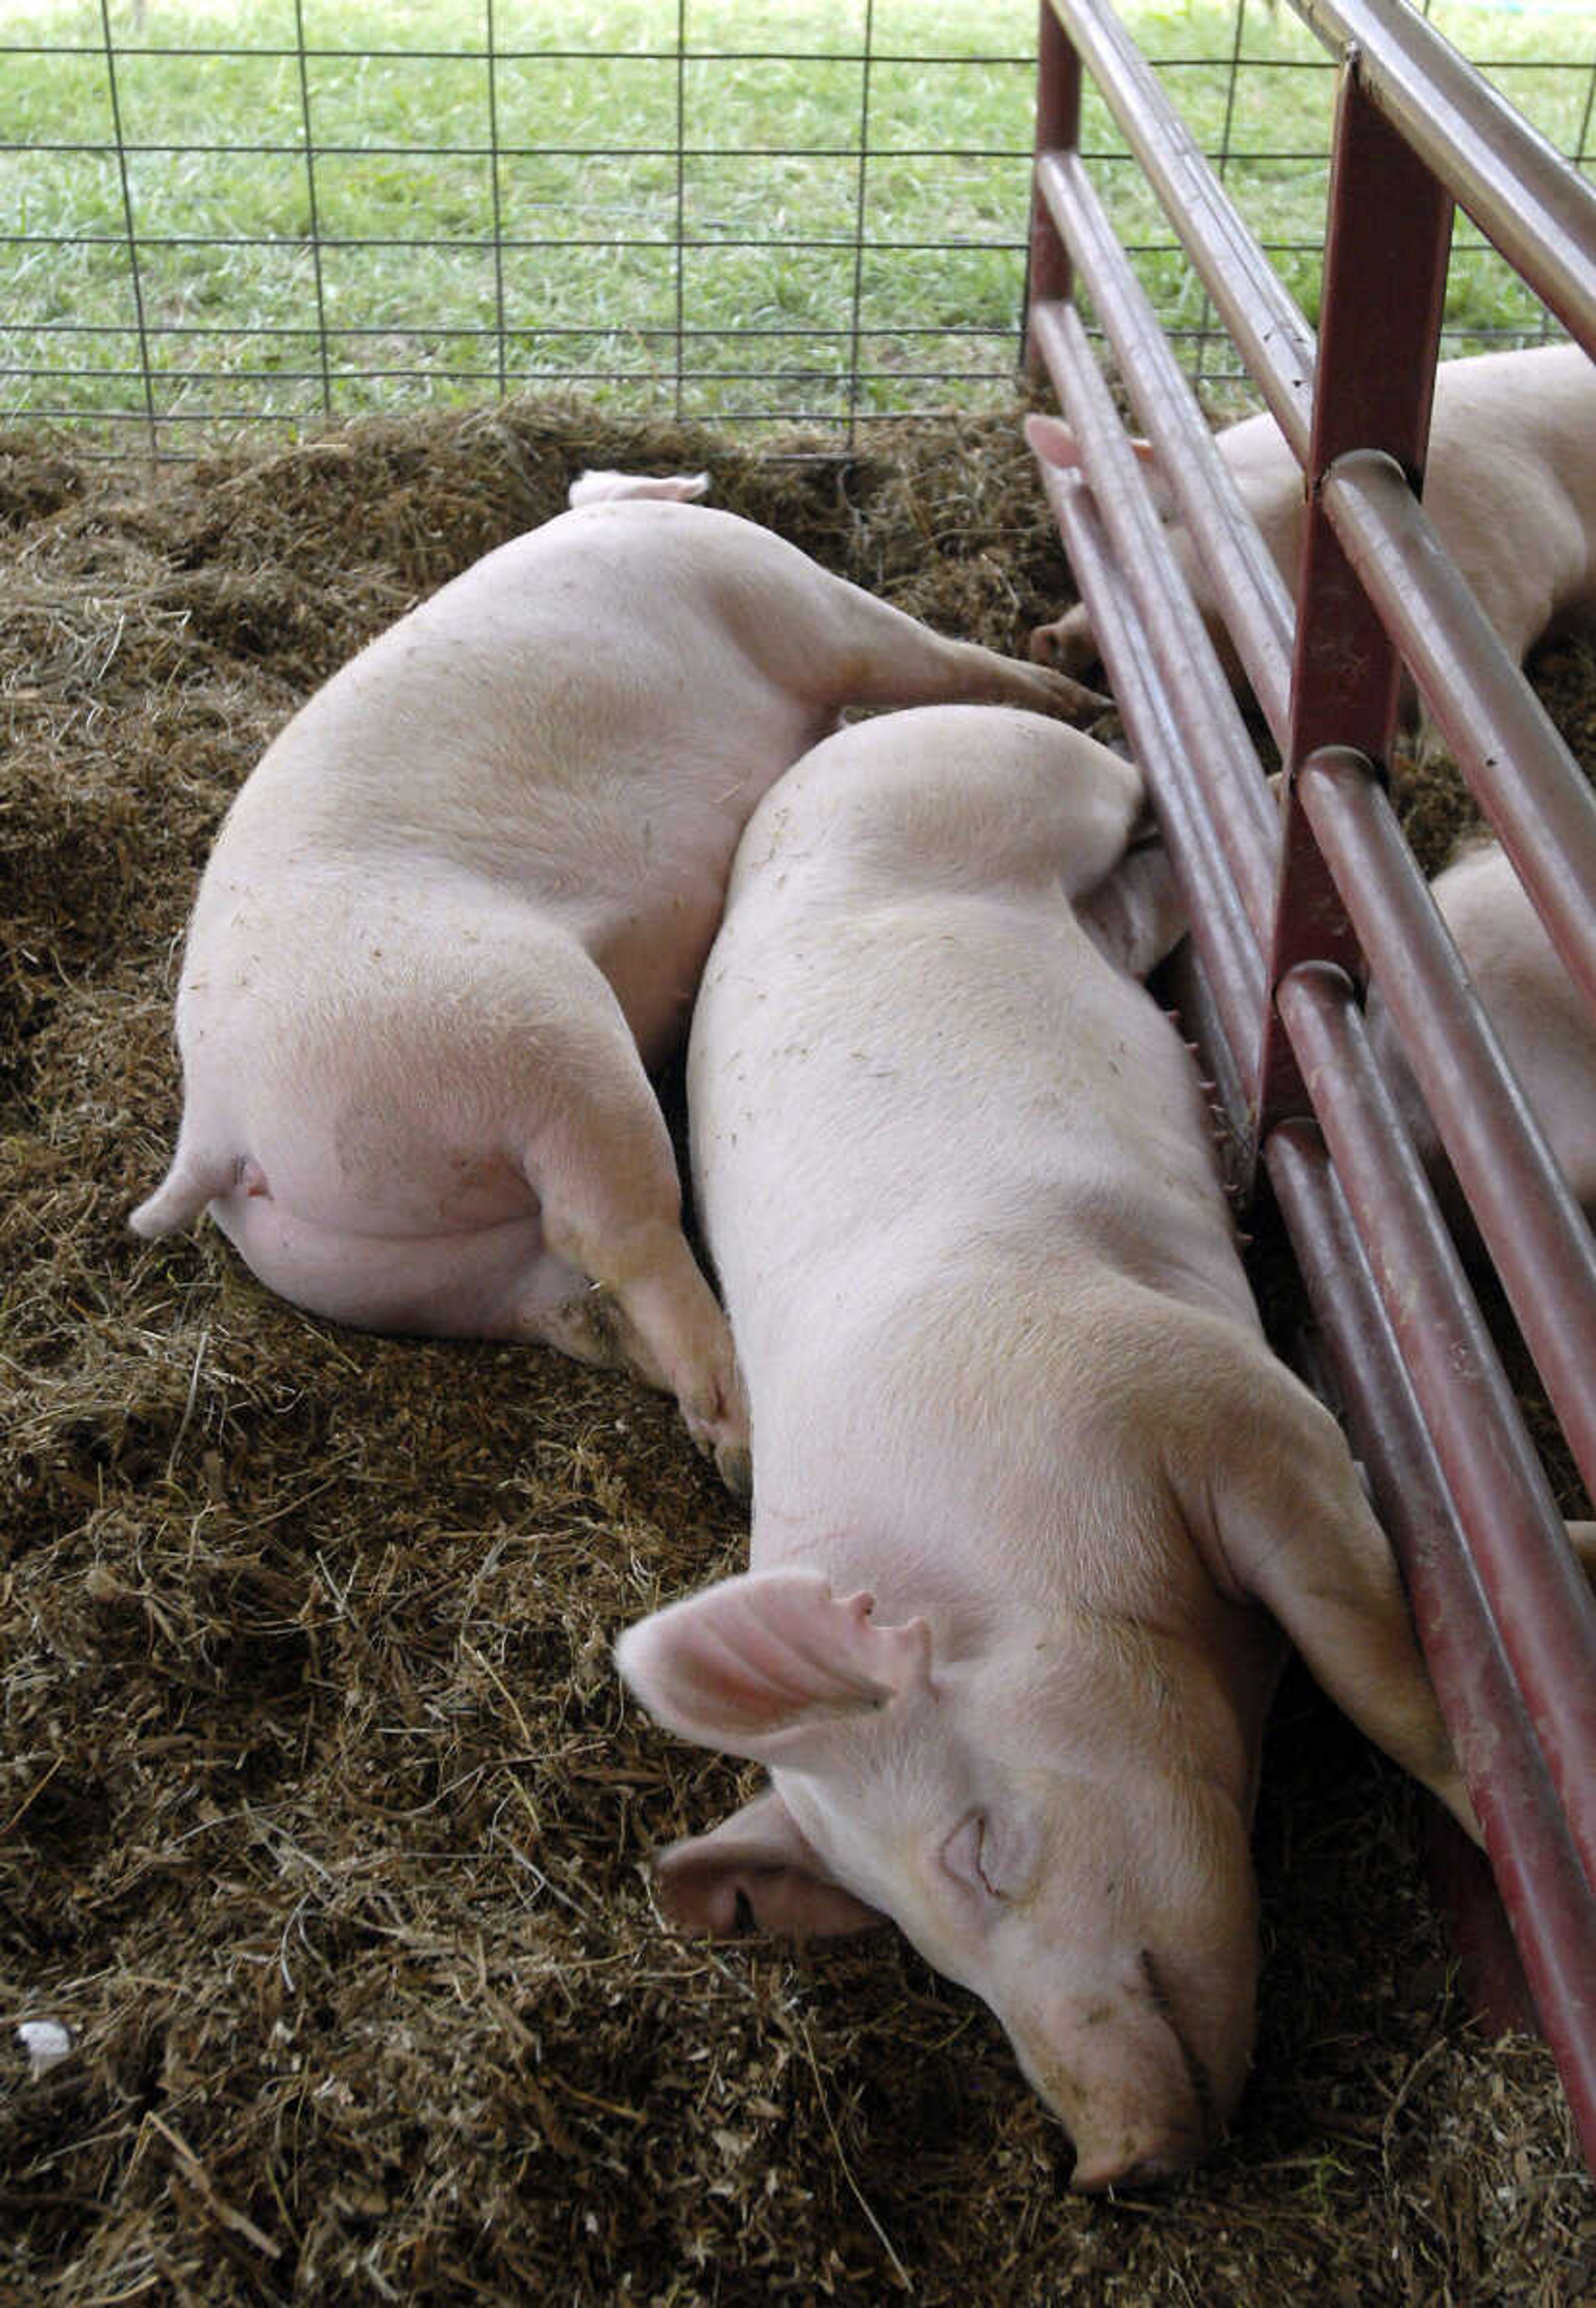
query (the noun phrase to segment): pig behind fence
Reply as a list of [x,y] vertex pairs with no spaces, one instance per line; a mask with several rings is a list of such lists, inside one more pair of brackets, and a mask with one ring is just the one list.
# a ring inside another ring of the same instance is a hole
[[1234,1243],[1200,1084],[1176,1029],[1136,979],[1180,930],[1147,852],[1124,864],[1144,798],[1138,772],[1090,739],[1015,713],[963,707],[896,715],[834,735],[768,795],[745,832],[691,1037],[689,1093],[695,1179],[750,1397],[754,1477],[751,1569],[641,1620],[618,1643],[620,1670],[654,1717],[683,1737],[767,1763],[770,1789],[720,1826],[660,1856],[656,1883],[667,1914],[696,1928],[841,1933],[891,1917],[931,1962],[992,2005],[1035,2088],[1071,2131],[1079,2190],[1187,2165],[1213,2140],[1238,2096],[1249,2056],[1257,1949],[1248,1838],[1262,1729],[1287,1632],[1347,1712],[1465,1819],[1469,1810],[1413,1641],[1393,1562],[1334,1422],[1266,1348]]
[[[1468,846],[1434,881],[1431,892],[1515,1075],[1578,1201],[1596,1219],[1596,1017],[1570,977],[1504,851],[1488,840]],[[1463,1199],[1377,986],[1371,992],[1368,1012],[1371,1039],[1423,1160],[1454,1225],[1467,1221]]]
[[[1519,661],[1549,633],[1596,616],[1596,366],[1578,345],[1567,344],[1451,360],[1438,365],[1423,501],[1432,523],[1509,652]],[[1220,431],[1216,443],[1289,590],[1298,583],[1305,520],[1302,471],[1272,416],[1259,413]],[[1095,660],[1096,643],[1084,604],[1034,633],[1032,650],[1041,659],[1078,675]],[[1232,681],[1240,685],[1240,667],[1219,617],[1217,602],[1182,525],[1173,524],[1171,542]],[[1080,462],[1075,435],[1059,418],[1035,414],[1025,420],[1025,435],[1038,456],[1058,466]],[[1171,509],[1153,467],[1150,477],[1163,510]]]
[[934,634],[749,521],[665,499],[699,494],[702,476],[653,482],[601,474],[577,485],[582,505],[489,555],[375,641],[313,696],[271,745],[231,805],[203,875],[190,924],[176,1013],[185,1103],[172,1169],[131,1224],[154,1236],[209,1211],[264,1283],[311,1311],[372,1330],[539,1339],[588,1361],[620,1363],[676,1396],[691,1434],[732,1480],[745,1478],[745,1414],[725,1322],[682,1235],[675,1158],[647,1072],[680,1041],[741,827],[766,788],[851,705],[990,697],[1063,713],[1099,701],[1057,674]]

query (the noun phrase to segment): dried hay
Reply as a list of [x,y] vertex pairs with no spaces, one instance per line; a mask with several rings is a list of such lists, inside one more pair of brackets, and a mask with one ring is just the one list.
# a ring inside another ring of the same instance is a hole
[[[711,466],[716,495],[942,627],[1010,647],[1066,594],[1065,573],[1010,421],[907,429],[889,458],[783,464],[688,434],[532,403],[487,414],[373,424],[281,456],[209,462],[147,488],[85,471],[48,444],[0,441],[0,674],[12,738],[0,795],[6,946],[0,1345],[5,1526],[0,1540],[0,2302],[768,2302],[980,2301],[1568,2303],[1596,2293],[1596,2220],[1549,2060],[1536,2044],[1484,2042],[1459,2002],[1415,1853],[1416,1796],[1298,1679],[1275,1716],[1258,1839],[1267,1942],[1257,2066],[1231,2145],[1166,2192],[1092,2204],[1065,2195],[1068,2156],[982,2010],[888,1936],[791,1961],[768,1943],[722,1951],[674,1940],[652,1916],[639,1864],[651,1844],[709,1821],[739,1791],[734,1770],[657,1735],[621,1700],[606,1647],[631,1616],[742,1560],[740,1512],[691,1454],[668,1403],[540,1352],[370,1339],[328,1328],[266,1296],[210,1230],[146,1247],[124,1219],[163,1168],[176,1111],[168,1021],[173,957],[197,871],[227,798],[296,700],[405,606],[502,538],[553,513],[579,465]],[[1564,717],[1594,760],[1589,651],[1548,658]],[[1407,797],[1433,866],[1459,813],[1445,777]],[[71,2056],[31,2079],[14,2024],[47,2016],[71,2027]]]

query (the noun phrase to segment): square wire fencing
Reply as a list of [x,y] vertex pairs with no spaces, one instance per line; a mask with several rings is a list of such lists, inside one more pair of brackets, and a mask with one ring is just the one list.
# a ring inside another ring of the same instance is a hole
[[[0,55],[8,99],[0,122],[0,407],[12,425],[65,428],[77,454],[173,461],[244,438],[279,442],[353,416],[531,392],[590,395],[618,414],[684,418],[766,436],[801,426],[820,448],[849,448],[905,418],[1011,405],[1020,360],[1037,18],[1034,0],[637,0],[583,11],[531,0],[245,0],[208,9],[178,0],[0,0]],[[1293,296],[1316,313],[1334,68],[1291,13],[1263,0],[1194,0],[1178,10],[1128,6],[1127,19]],[[1515,9],[1432,0],[1422,9],[1577,166],[1595,168],[1596,42],[1583,5],[1549,0]],[[1226,338],[1105,108],[1090,99],[1083,142],[1139,275],[1214,415],[1234,413],[1239,379]],[[1448,351],[1539,335],[1544,317],[1477,235],[1459,234]]]

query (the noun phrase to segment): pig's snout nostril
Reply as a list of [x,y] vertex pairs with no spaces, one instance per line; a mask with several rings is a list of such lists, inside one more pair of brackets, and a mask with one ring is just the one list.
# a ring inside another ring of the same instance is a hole
[[1140,2159],[1123,2175],[1119,2185],[1135,2185],[1154,2183],[1171,2178],[1191,2168],[1201,2158],[1201,2147],[1182,2145],[1171,2151],[1161,2152]]
[[1134,2146],[1128,2144],[1119,2151],[1078,2157],[1068,2183],[1072,2192],[1099,2193],[1110,2189],[1159,2183],[1186,2171],[1200,2160],[1205,2149],[1205,2140],[1178,2131],[1161,2140]]

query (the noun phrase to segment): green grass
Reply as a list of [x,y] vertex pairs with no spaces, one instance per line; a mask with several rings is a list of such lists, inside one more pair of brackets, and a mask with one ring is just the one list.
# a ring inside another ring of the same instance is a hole
[[[253,417],[281,429],[371,409],[571,384],[624,409],[728,421],[770,410],[826,421],[1006,399],[1011,389],[1027,194],[1032,78],[1028,65],[969,59],[1027,56],[1034,37],[1034,0],[876,0],[868,95],[869,159],[861,162],[862,0],[688,0],[688,56],[677,59],[677,0],[572,8],[555,0],[494,0],[494,69],[485,60],[486,0],[303,0],[304,66],[293,0],[149,0],[137,26],[130,0],[113,0],[114,92],[98,0],[0,0],[0,45],[49,44],[59,52],[4,56],[4,136],[0,171],[0,406],[18,418],[64,416],[103,444],[149,445],[178,452]],[[1334,74],[1290,9],[1248,5],[1236,69],[1234,0],[1126,10],[1130,24],[1300,303],[1315,313]],[[1436,4],[1434,20],[1565,151],[1586,134],[1593,57],[1578,13]],[[1203,368],[1226,366],[1199,285],[1098,99],[1088,97],[1083,137],[1117,226],[1164,319]],[[1539,308],[1470,229],[1461,230],[1447,324],[1472,342],[1539,325]]]

